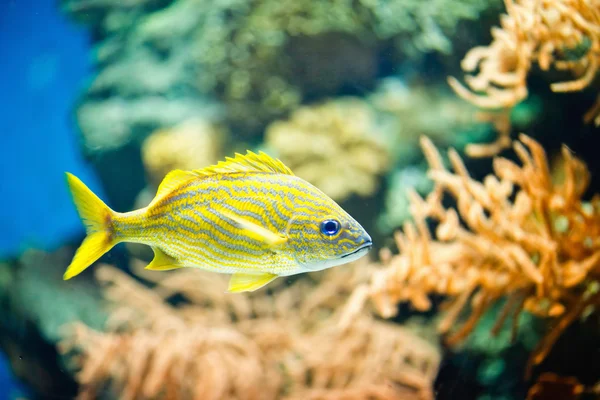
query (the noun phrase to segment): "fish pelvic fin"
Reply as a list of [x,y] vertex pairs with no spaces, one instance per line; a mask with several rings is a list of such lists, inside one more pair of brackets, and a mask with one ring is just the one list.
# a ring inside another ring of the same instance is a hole
[[251,292],[259,289],[263,287],[278,277],[279,276],[274,274],[268,273],[254,274],[242,273],[234,273],[229,281],[228,292],[234,293],[245,292]]
[[70,173],[66,173],[67,181],[76,207],[80,217],[86,228],[87,236],[76,252],[74,257],[63,276],[63,280],[67,280],[79,274],[112,248],[118,242],[115,238],[115,231],[113,223],[115,213],[101,200],[79,179]]
[[178,264],[177,260],[163,252],[163,251],[156,247],[152,247],[154,253],[154,257],[150,264],[145,267],[145,269],[157,271],[166,271],[174,269],[182,268],[182,266]]

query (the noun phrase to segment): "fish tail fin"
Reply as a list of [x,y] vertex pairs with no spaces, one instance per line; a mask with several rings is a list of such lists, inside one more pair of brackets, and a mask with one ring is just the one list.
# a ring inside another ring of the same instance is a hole
[[112,248],[118,242],[115,239],[115,228],[113,222],[115,213],[100,199],[79,179],[70,173],[66,173],[68,185],[71,191],[74,202],[80,217],[86,227],[87,235],[83,242],[76,252],[74,258],[64,274],[63,279],[67,280],[79,274]]

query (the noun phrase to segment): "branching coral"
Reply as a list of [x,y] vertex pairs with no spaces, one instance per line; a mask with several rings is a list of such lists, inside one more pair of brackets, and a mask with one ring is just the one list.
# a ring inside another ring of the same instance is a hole
[[477,122],[473,115],[476,108],[456,97],[449,88],[436,85],[408,85],[396,78],[387,78],[382,81],[378,88],[368,99],[377,114],[383,130],[386,134],[386,145],[390,150],[394,172],[386,177],[388,183],[384,209],[379,217],[378,226],[381,231],[387,234],[401,225],[410,215],[408,208],[409,200],[406,194],[406,187],[415,187],[420,193],[426,193],[430,190],[431,182],[426,178],[424,161],[419,149],[419,137],[425,135],[438,145],[445,147],[452,145],[462,147],[465,142],[478,141],[493,134],[490,128]]
[[314,184],[334,199],[343,200],[353,194],[364,196],[370,195],[377,189],[380,175],[384,173],[390,165],[390,152],[385,146],[381,130],[378,128],[375,116],[366,102],[352,97],[330,101],[320,105],[303,107],[294,112],[288,121],[275,121],[266,130],[266,145],[271,149],[299,176]]
[[[106,286],[105,295],[115,306],[107,333],[95,331],[81,324],[68,328],[60,349],[74,354],[73,360],[80,369],[77,378],[81,385],[80,398],[92,398],[109,389],[122,399],[176,398],[181,399],[400,399],[433,399],[431,388],[439,363],[439,353],[434,346],[399,326],[375,320],[371,314],[364,312],[352,314],[352,320],[341,320],[345,300],[355,286],[369,278],[364,265],[357,264],[346,268],[333,269],[316,285],[308,279],[299,279],[288,287],[284,282],[274,286],[272,296],[263,292],[247,295],[232,295],[225,293],[226,281],[222,276],[195,270],[184,270],[166,274],[150,274],[140,268],[138,273],[156,285],[151,289],[112,267],[106,266],[98,269],[98,277]],[[184,304],[172,305],[168,300],[175,296],[185,300]]]
[[[524,310],[541,317],[552,319],[554,323],[532,356],[530,366],[540,363],[564,329],[600,302],[600,197],[594,197],[590,203],[581,200],[589,181],[589,174],[583,162],[573,156],[567,148],[563,148],[562,180],[553,182],[544,151],[539,144],[523,134],[513,146],[522,166],[503,158],[496,158],[493,163],[495,174],[487,176],[482,183],[473,180],[456,152],[452,150],[448,153],[455,173],[445,170],[440,154],[428,139],[422,138],[422,146],[430,166],[430,175],[435,185],[433,190],[424,200],[414,192],[410,194],[414,223],[406,223],[402,232],[394,236],[401,254],[394,256],[387,249],[381,252],[382,262],[386,267],[375,274],[370,287],[371,296],[379,312],[386,317],[394,316],[397,302],[409,301],[419,310],[428,310],[432,305],[427,295],[435,293],[449,296],[451,300],[439,327],[442,333],[451,333],[446,339],[450,345],[457,343],[469,334],[486,311],[501,298],[507,298],[506,304],[499,314],[493,331],[498,331],[509,317],[513,316],[513,330],[517,329],[518,316]],[[455,330],[460,314],[470,303],[471,309],[468,319]],[[456,201],[457,208],[445,208],[442,204],[446,192]],[[438,223],[434,236],[428,226],[428,218]]]
[[[462,61],[463,70],[474,75],[466,77],[467,89],[451,76],[448,81],[459,96],[484,109],[500,109],[509,110],[528,96],[526,81],[527,77],[535,62],[542,70],[570,71],[577,77],[573,80],[550,84],[551,89],[556,92],[578,91],[588,87],[596,75],[600,58],[600,0],[504,0],[507,14],[501,16],[501,27],[492,28],[493,42],[488,46],[476,47],[470,50]],[[499,129],[500,134],[497,141],[489,146],[471,146],[469,152],[473,155],[483,155],[494,154],[502,149],[510,146],[509,129]],[[594,119],[593,112],[585,118]]]
[[225,133],[213,124],[198,118],[185,121],[170,129],[161,129],[151,134],[144,142],[142,148],[142,157],[145,168],[153,185],[157,187],[167,173],[174,169],[192,170],[216,163],[222,155],[221,148]]
[[596,383],[595,385],[587,386],[579,382],[577,378],[570,376],[560,376],[554,373],[544,373],[538,377],[536,382],[528,392],[526,400],[535,400],[554,399],[559,398],[563,400],[578,400],[582,398],[587,394],[592,396],[597,399],[600,394],[600,383]]

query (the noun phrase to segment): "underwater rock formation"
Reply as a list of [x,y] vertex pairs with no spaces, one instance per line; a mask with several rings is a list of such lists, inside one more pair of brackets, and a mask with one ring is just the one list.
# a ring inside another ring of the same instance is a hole
[[[432,51],[448,54],[452,48],[451,37],[460,21],[477,19],[494,1],[461,0],[438,0],[426,3],[419,0],[395,0],[388,2],[314,2],[306,0],[219,0],[135,1],[127,2],[96,0],[61,0],[65,12],[89,26],[97,45],[95,56],[100,70],[78,110],[78,116],[87,148],[93,150],[142,135],[148,130],[175,124],[206,109],[206,96],[219,98],[227,107],[228,116],[238,129],[256,133],[266,123],[301,104],[306,88],[327,89],[332,96],[346,85],[369,86],[377,74],[379,56],[388,56],[389,51],[381,52],[391,43],[393,58],[419,56]],[[327,85],[322,84],[322,70],[331,72],[326,77]],[[166,111],[155,113],[160,107],[165,107]],[[323,49],[325,39],[329,45]]]
[[263,292],[234,295],[225,293],[227,277],[190,268],[169,273],[154,273],[143,270],[141,264],[133,268],[136,274],[153,285],[148,287],[110,266],[97,269],[97,277],[105,286],[105,296],[114,304],[106,331],[99,331],[79,322],[67,330],[61,345],[61,351],[71,358],[80,387],[79,399],[94,398],[101,394],[106,398],[135,399],[165,398],[190,399],[378,399],[433,400],[432,383],[437,373],[440,357],[437,347],[398,325],[376,320],[372,313],[363,311],[353,314],[351,320],[344,320],[345,308],[354,309],[355,297],[346,300],[357,284],[368,281],[369,273],[363,262],[352,266],[331,269],[322,274],[297,279],[291,285],[280,279],[271,286],[270,295]]
[[[478,46],[468,52],[461,64],[464,71],[470,74],[464,79],[468,88],[459,83],[454,77],[449,77],[447,81],[458,95],[481,108],[488,110],[501,110],[501,114],[509,114],[512,108],[528,96],[527,78],[534,66],[538,66],[542,71],[568,71],[576,78],[550,84],[550,89],[555,92],[568,92],[579,91],[589,87],[597,74],[600,50],[600,1],[596,0],[585,1],[571,0],[504,0],[507,13],[501,16],[501,27],[492,27],[493,42],[488,46]],[[498,127],[499,136],[495,142],[489,145],[471,145],[466,149],[469,154],[475,156],[493,155],[511,146],[510,127]],[[586,114],[585,119],[600,124],[600,106],[597,105]]]
[[[451,52],[452,46],[448,36],[462,19],[474,19],[491,3],[468,0],[454,1],[450,7],[409,0],[396,0],[389,2],[330,2],[259,0],[255,1],[237,1],[233,6],[225,2],[216,2],[213,6],[214,20],[198,42],[203,71],[201,78],[208,89],[216,89],[233,114],[232,119],[243,124],[258,125],[261,121],[268,121],[297,106],[302,102],[307,87],[316,87],[310,83],[318,80],[318,88],[321,92],[326,85],[330,91],[320,95],[334,95],[346,84],[367,86],[377,74],[377,58],[383,55],[381,51],[372,51],[391,39],[397,52],[415,57],[429,51]],[[293,57],[298,47],[301,57]],[[326,41],[328,49],[321,49]],[[324,76],[323,71],[332,72]]]
[[357,98],[341,98],[314,106],[304,106],[295,111],[288,120],[274,122],[267,128],[265,146],[290,167],[295,174],[318,187],[335,200],[343,201],[353,194],[364,196],[372,195],[378,188],[380,176],[390,167],[390,151],[385,145],[383,133],[378,127],[375,115],[366,102]]
[[84,151],[93,154],[122,147],[132,141],[140,142],[155,129],[173,126],[187,119],[195,117],[214,118],[216,110],[214,106],[198,89],[196,83],[196,64],[189,37],[195,25],[185,24],[190,18],[177,21],[161,32],[162,42],[152,41],[145,27],[150,13],[165,6],[168,2],[156,2],[138,1],[133,2],[80,0],[62,0],[62,9],[77,20],[90,26],[95,44],[94,57],[99,71],[91,83],[76,111],[77,119],[81,132]]
[[444,148],[449,146],[462,147],[463,143],[480,140],[486,138],[490,131],[488,127],[479,123],[474,115],[476,108],[458,98],[446,87],[436,84],[408,84],[397,78],[387,78],[382,80],[377,88],[368,98],[387,132],[386,143],[391,149],[393,156],[394,164],[402,167],[422,158],[419,151],[419,138],[424,135],[428,137],[437,145]]
[[385,201],[384,208],[378,217],[377,224],[377,229],[383,233],[390,234],[396,229],[402,226],[404,222],[412,219],[412,215],[410,211],[410,200],[408,194],[409,189],[414,191],[423,196],[430,192],[433,186],[431,182],[427,177],[427,173],[426,168],[419,165],[415,165],[398,169],[394,171],[386,177],[388,184],[385,196]]
[[[410,196],[414,223],[406,223],[402,232],[396,232],[395,239],[401,254],[394,256],[387,249],[381,252],[382,263],[387,267],[375,273],[369,290],[375,305],[384,317],[394,316],[397,302],[408,301],[418,310],[427,310],[432,306],[428,295],[434,293],[448,296],[452,299],[439,327],[440,331],[447,334],[446,343],[452,346],[466,338],[489,308],[501,299],[507,299],[491,331],[497,331],[512,317],[513,331],[517,329],[520,314],[524,311],[554,322],[530,358],[529,370],[544,359],[562,332],[574,321],[595,310],[600,303],[600,199],[596,195],[589,203],[581,200],[591,178],[584,163],[563,146],[561,173],[551,175],[545,152],[539,144],[523,134],[512,146],[523,165],[499,157],[494,160],[494,174],[488,175],[481,183],[471,179],[461,159],[453,149],[448,154],[455,173],[446,170],[440,155],[431,142],[423,137],[422,146],[430,166],[430,175],[435,185],[433,190],[424,200],[413,191]],[[442,204],[445,193],[456,201],[457,208],[445,208]],[[470,304],[471,310],[468,319],[457,326],[460,315]],[[434,236],[427,223],[429,218],[437,222]]]

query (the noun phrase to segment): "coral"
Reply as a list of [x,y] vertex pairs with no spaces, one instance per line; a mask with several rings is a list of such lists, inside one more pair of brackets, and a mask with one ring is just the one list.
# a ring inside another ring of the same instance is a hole
[[398,228],[411,215],[408,208],[409,200],[406,194],[406,187],[414,187],[420,194],[427,194],[432,184],[426,177],[426,167],[419,146],[419,136],[426,135],[437,145],[443,147],[451,146],[464,147],[464,143],[482,140],[493,134],[492,130],[487,126],[478,122],[473,115],[476,108],[456,97],[450,89],[445,86],[426,84],[406,84],[398,78],[386,78],[367,99],[377,114],[377,118],[385,134],[385,143],[389,150],[394,171],[386,177],[388,184],[384,209],[378,220],[378,229],[383,233],[388,234],[394,229]]
[[197,61],[191,49],[190,34],[199,22],[181,18],[161,31],[160,39],[152,42],[143,29],[144,22],[167,2],[139,0],[130,1],[94,0],[61,0],[62,9],[72,17],[90,26],[95,46],[93,54],[98,71],[76,108],[76,115],[82,138],[82,147],[86,153],[98,155],[120,149],[131,143],[139,144],[146,136],[157,129],[170,127],[190,118],[201,117],[212,120],[220,117],[220,108],[214,101],[201,92],[197,86]]
[[[141,98],[132,98],[124,99],[116,97],[107,99],[97,100],[90,99],[82,104],[76,111],[79,127],[82,137],[83,151],[88,154],[102,154],[120,149],[131,143],[140,143],[151,133],[159,128],[167,128],[192,118],[198,118],[204,114],[211,115],[205,102],[193,99],[168,99],[157,96],[145,96]],[[201,114],[200,110],[204,110]]]
[[[302,69],[312,75],[324,69],[333,72],[323,77],[318,84],[330,86],[332,81],[340,83],[328,94],[333,94],[344,82],[342,76],[349,76],[351,82],[374,75],[372,67],[363,60],[376,58],[371,49],[376,47],[375,43],[391,39],[395,41],[397,50],[404,55],[416,56],[428,51],[451,52],[452,46],[447,36],[453,33],[459,21],[466,19],[476,19],[482,10],[489,6],[488,2],[468,0],[454,1],[450,7],[446,0],[424,3],[418,0],[396,0],[389,2],[328,2],[263,0],[251,2],[217,3],[210,26],[204,29],[198,44],[204,74],[201,78],[206,86],[219,88],[226,103],[246,118],[236,118],[245,122],[264,113],[276,116],[297,106],[303,97],[303,82],[294,82],[295,64],[306,62],[306,56],[318,51],[321,57],[314,57],[314,63]],[[312,42],[296,61],[292,51],[301,43],[307,44],[304,38],[322,38]],[[361,45],[348,47],[347,36],[360,38]],[[340,58],[349,60],[336,70],[329,67]],[[324,40],[328,42],[327,49],[321,52],[318,48]],[[254,102],[259,103],[249,110],[242,110]],[[334,38],[330,33],[342,33]],[[333,53],[338,55],[333,59],[329,56]]]
[[587,387],[577,380],[577,378],[569,376],[560,376],[554,373],[544,373],[539,376],[536,382],[530,389],[527,395],[527,400],[539,400],[552,399],[577,400],[583,398],[586,394],[595,395],[593,399],[600,395],[600,382],[592,386]]
[[287,121],[275,121],[266,130],[266,146],[271,149],[299,176],[314,184],[335,200],[344,200],[354,193],[364,197],[373,194],[379,186],[379,176],[389,168],[390,150],[386,148],[383,133],[378,128],[375,116],[366,102],[356,98],[341,98],[318,105],[302,107],[295,111]]
[[[500,120],[504,121],[509,117],[504,116],[517,104],[528,96],[526,79],[535,63],[542,71],[555,70],[572,72],[577,78],[568,81],[552,83],[549,87],[556,92],[566,92],[579,91],[589,86],[597,73],[600,51],[600,0],[583,1],[579,0],[504,0],[507,14],[501,16],[501,27],[492,28],[493,41],[488,47],[482,46],[471,49],[461,63],[463,71],[476,74],[465,78],[468,89],[451,76],[447,81],[459,96],[484,109],[502,109]],[[475,145],[468,148],[470,155],[492,155],[510,146],[510,126],[499,125],[499,138],[491,145]],[[597,113],[593,109],[585,118],[592,120]]]
[[[316,83],[320,90],[327,85],[329,96],[348,84],[363,86],[370,85],[377,73],[378,56],[391,38],[399,54],[416,56],[428,51],[450,53],[452,46],[450,39],[460,21],[474,19],[494,1],[460,0],[436,0],[426,4],[419,0],[314,2],[307,0],[193,0],[161,1],[62,0],[63,9],[75,18],[89,25],[97,45],[95,55],[100,71],[90,87],[82,105],[101,106],[104,101],[118,99],[137,112],[135,102],[161,95],[177,101],[182,109],[172,110],[184,114],[189,103],[206,102],[205,95],[216,95],[227,107],[228,117],[240,127],[239,132],[259,133],[267,122],[296,107],[302,100],[306,86]],[[129,114],[109,114],[102,106],[90,109],[113,117],[111,124],[107,122],[97,129],[85,119],[91,118],[98,122],[104,121],[87,113],[78,117],[80,124],[87,126],[82,135],[97,139],[97,133],[120,138],[120,134],[143,136],[148,128]],[[131,129],[123,131],[119,129],[122,124]],[[150,129],[164,127],[153,124]]]
[[158,130],[150,135],[144,142],[142,146],[142,158],[145,168],[154,187],[158,186],[166,174],[174,169],[191,170],[214,164],[222,157],[222,143],[226,142],[225,133],[213,124],[205,120],[197,118],[185,121],[171,128]]
[[[430,166],[430,176],[434,182],[434,190],[424,199],[414,192],[410,193],[413,223],[406,223],[402,232],[397,232],[395,238],[400,254],[395,256],[388,250],[381,250],[381,260],[385,267],[375,273],[369,290],[375,306],[384,317],[394,316],[397,302],[410,301],[417,310],[428,310],[432,305],[427,295],[434,293],[445,295],[451,299],[444,317],[439,324],[440,331],[447,334],[447,344],[452,345],[461,341],[471,332],[487,310],[498,301],[505,298],[506,302],[498,314],[492,333],[501,329],[509,317],[513,318],[513,332],[517,331],[519,316],[523,310],[554,322],[531,356],[529,369],[541,362],[562,332],[574,321],[590,312],[600,301],[600,199],[597,195],[588,203],[581,198],[589,182],[589,174],[584,163],[563,146],[561,172],[551,176],[545,153],[539,144],[524,134],[512,145],[521,162],[521,166],[504,158],[496,158],[493,163],[495,174],[487,176],[482,183],[471,179],[461,159],[454,150],[448,151],[454,174],[445,169],[440,154],[429,140],[422,138],[422,146]],[[457,208],[445,208],[441,203],[448,193],[456,202]],[[468,319],[462,324],[457,323],[461,313],[470,303],[471,309]],[[428,220],[436,221],[435,235],[430,231]]]
[[[341,319],[350,305],[366,293],[356,293],[345,306],[346,299],[356,285],[367,280],[369,275],[363,263],[352,266],[329,270],[319,282],[299,278],[292,285],[274,284],[271,295],[260,293],[231,296],[225,293],[226,277],[195,270],[182,270],[167,274],[153,274],[136,267],[136,273],[155,285],[151,289],[112,267],[104,266],[98,269],[97,277],[106,286],[105,295],[114,306],[107,332],[96,331],[80,323],[67,327],[61,348],[64,353],[72,354],[74,364],[80,368],[77,378],[81,385],[79,399],[92,398],[108,390],[121,399],[169,398],[220,399],[433,399],[431,384],[436,375],[440,357],[436,347],[400,326],[375,320],[372,314],[360,311],[351,315],[351,320]],[[180,298],[178,306],[170,302],[174,297]]]

